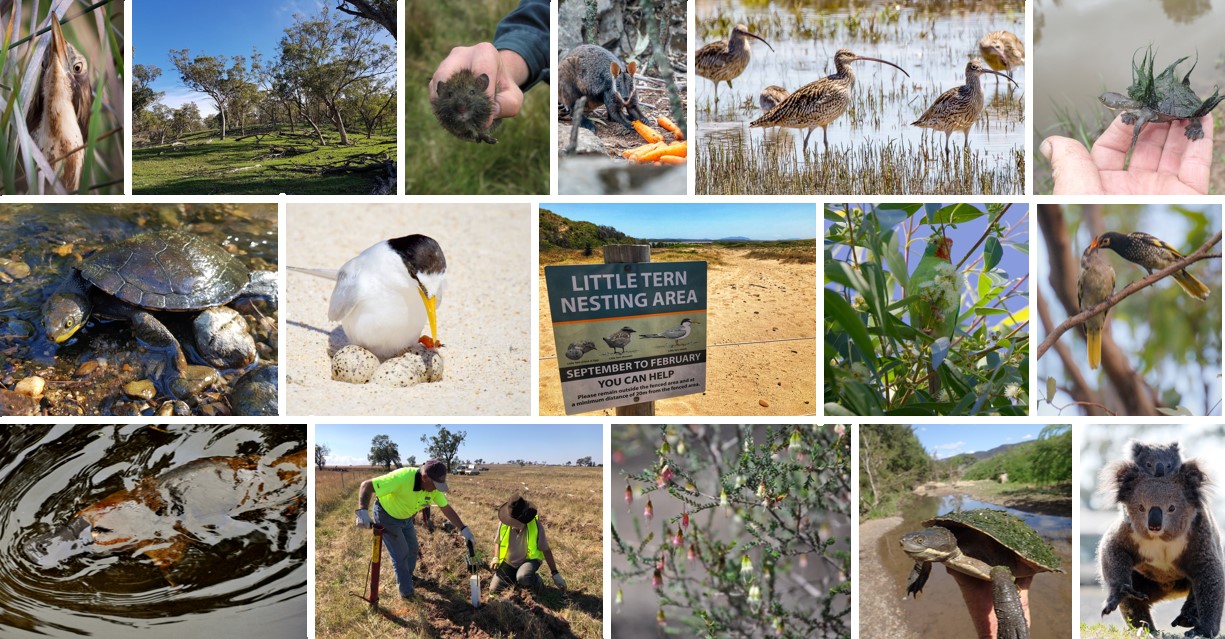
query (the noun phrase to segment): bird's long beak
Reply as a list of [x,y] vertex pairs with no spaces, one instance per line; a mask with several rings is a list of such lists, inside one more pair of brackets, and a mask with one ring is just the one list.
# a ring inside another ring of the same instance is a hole
[[757,39],[763,43],[773,52],[774,50],[770,44],[763,38],[755,34],[745,31],[745,35]]
[[992,70],[986,70],[987,73],[991,73],[998,76],[1006,79],[1014,85],[1019,87],[1019,83],[1017,83],[1014,79],[1007,75],[1003,73]]
[[437,337],[436,316],[436,298],[432,296],[428,296],[424,289],[418,288],[419,292],[426,310],[429,322],[431,338],[436,346],[440,343]]
[[857,55],[855,58],[856,61],[860,61],[864,60],[869,61],[874,61],[888,65],[893,67],[899,70],[905,75],[909,78],[909,75],[903,68],[896,64],[882,59],[862,56]]
[[62,32],[58,16],[53,13],[51,17],[52,41],[53,52],[58,60],[62,63],[67,63],[68,48],[68,44]]

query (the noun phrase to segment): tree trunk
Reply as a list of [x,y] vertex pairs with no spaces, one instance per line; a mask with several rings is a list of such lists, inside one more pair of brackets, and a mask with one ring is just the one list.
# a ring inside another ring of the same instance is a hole
[[223,141],[226,137],[226,125],[225,106],[224,102],[218,102],[219,110],[219,117],[221,126],[220,137]]
[[310,124],[319,140],[321,146],[328,146],[319,127],[314,118],[312,118],[303,104],[299,103],[299,111],[304,119]]
[[340,144],[344,146],[349,145],[349,142],[342,115],[334,101],[327,104],[330,117],[340,136]]

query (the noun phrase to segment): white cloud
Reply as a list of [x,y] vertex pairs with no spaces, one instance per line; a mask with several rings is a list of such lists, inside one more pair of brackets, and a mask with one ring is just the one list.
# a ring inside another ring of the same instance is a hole
[[215,104],[204,94],[185,88],[177,88],[179,89],[167,90],[159,101],[170,109],[176,109],[185,104],[190,102],[194,102],[198,108],[202,117],[207,117],[216,113],[217,111]]
[[1029,440],[1034,438],[1034,435],[1030,434],[1027,434],[1022,437],[1022,440]]
[[967,443],[963,441],[957,441],[949,443],[935,446],[936,449],[943,450],[957,450],[963,448]]
[[348,455],[327,455],[327,466],[363,466],[369,463],[367,459]]

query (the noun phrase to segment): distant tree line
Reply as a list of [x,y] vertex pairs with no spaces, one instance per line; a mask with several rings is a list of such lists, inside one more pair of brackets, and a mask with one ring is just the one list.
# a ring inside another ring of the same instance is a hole
[[994,480],[1007,473],[1009,483],[1044,485],[1070,483],[1072,475],[1072,461],[1071,428],[1067,425],[1052,425],[1044,427],[1037,439],[1014,447],[1002,453],[976,463],[965,471],[964,478],[968,480]]
[[[358,129],[368,137],[395,120],[395,49],[376,38],[385,28],[394,34],[394,2],[370,2],[341,2],[339,12],[364,16],[346,19],[324,7],[316,17],[295,16],[295,24],[285,30],[274,57],[268,60],[256,49],[249,56],[194,53],[187,49],[170,51],[170,58],[184,86],[208,96],[217,112],[205,119],[193,102],[174,109],[160,102],[163,95],[150,86],[164,71],[156,66],[136,64],[133,69],[133,91],[134,137],[147,144],[163,144],[204,129],[215,129],[223,140],[236,129],[240,137],[247,135],[249,125],[264,131],[287,126],[291,135],[300,129],[324,147],[330,142],[324,128],[334,131],[341,146],[350,144],[350,130]],[[378,18],[391,12],[391,27]]]

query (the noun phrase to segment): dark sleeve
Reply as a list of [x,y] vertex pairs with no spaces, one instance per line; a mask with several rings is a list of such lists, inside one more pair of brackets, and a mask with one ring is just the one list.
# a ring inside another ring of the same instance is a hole
[[519,6],[510,13],[498,24],[493,43],[498,50],[509,50],[519,54],[527,64],[529,75],[527,82],[519,87],[525,92],[543,79],[547,83],[549,72],[549,44],[550,6],[548,0],[521,0]]

